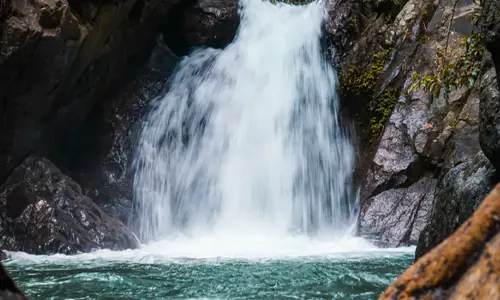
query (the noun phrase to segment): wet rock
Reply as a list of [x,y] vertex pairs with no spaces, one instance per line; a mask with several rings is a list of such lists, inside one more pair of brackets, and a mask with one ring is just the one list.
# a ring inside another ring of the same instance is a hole
[[0,262],[6,259],[7,257],[7,256],[1,249],[0,251]]
[[380,297],[379,300],[400,299],[500,299],[500,292],[498,281],[500,265],[500,185],[497,185],[480,205],[472,217],[449,237],[421,258],[390,285]]
[[136,237],[119,221],[110,217],[101,210],[92,200],[82,193],[80,186],[64,174],[47,159],[35,156],[29,156],[13,172],[8,179],[0,188],[0,247],[7,250],[20,251],[36,254],[44,254],[57,253],[74,254],[78,252],[87,252],[98,248],[121,249],[134,248],[138,246]]
[[0,264],[0,300],[18,300],[27,299],[25,295],[23,293],[17,286],[9,275],[6,271],[1,263]]
[[433,200],[436,179],[425,178],[407,188],[390,189],[366,200],[370,204],[360,215],[360,235],[371,240],[376,244],[383,247],[396,247],[406,245],[412,245],[416,244],[421,231],[425,226]]
[[163,32],[168,46],[178,55],[185,55],[195,48],[202,47],[207,47],[222,48],[232,41],[236,33],[240,20],[238,12],[238,0],[197,0],[195,1],[187,1],[180,4],[168,14],[170,19],[163,27]]
[[479,152],[472,161],[460,164],[453,168],[441,179],[436,188],[435,200],[432,208],[432,212],[429,218],[429,222],[419,238],[416,253],[417,259],[439,244],[452,233],[472,215],[479,205],[481,201],[491,190],[499,180],[498,174],[483,153]]

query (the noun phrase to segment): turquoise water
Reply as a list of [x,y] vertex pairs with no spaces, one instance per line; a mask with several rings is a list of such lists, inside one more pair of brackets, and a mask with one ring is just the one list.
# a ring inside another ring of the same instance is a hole
[[154,256],[146,256],[135,260],[123,259],[116,259],[109,256],[59,257],[27,256],[6,261],[6,268],[31,299],[364,299],[376,299],[388,284],[410,265],[414,255],[410,253],[371,253],[352,253],[345,257],[300,257],[281,259],[224,259],[220,258],[200,259],[189,258],[159,259]]

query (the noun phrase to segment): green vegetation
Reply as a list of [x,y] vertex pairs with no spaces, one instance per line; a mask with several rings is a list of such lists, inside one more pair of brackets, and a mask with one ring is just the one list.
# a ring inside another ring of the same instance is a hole
[[[447,98],[449,94],[452,90],[465,86],[470,89],[473,88],[478,77],[481,63],[484,53],[484,38],[482,32],[476,32],[467,36],[463,36],[460,44],[463,48],[463,54],[457,57],[450,57],[447,53],[447,48],[443,51],[438,51],[437,56],[437,67],[435,71],[425,76],[418,73],[413,73],[413,82],[407,92],[410,93],[421,88],[425,91],[431,93],[434,97],[438,97],[443,89],[445,98]],[[474,14],[470,21],[475,25],[481,20],[479,14]]]
[[394,108],[397,103],[397,92],[392,88],[390,87],[385,89],[383,93],[376,99],[372,100],[370,103],[370,107],[372,111],[373,115],[370,120],[370,125],[371,135],[370,144],[377,140],[380,135],[383,131],[384,125],[388,120]]
[[369,70],[365,72],[362,71],[360,67],[350,68],[346,76],[340,78],[340,91],[342,94],[349,93],[356,95],[361,95],[366,96],[373,97],[374,90],[380,76],[383,70],[383,68],[389,56],[393,49],[386,49],[381,52],[373,55],[374,61]]
[[423,35],[420,39],[420,43],[423,45],[427,44],[429,40],[430,39],[428,35]]
[[370,122],[370,131],[371,133],[370,144],[377,140],[383,130],[384,125],[389,118],[397,102],[397,92],[392,88],[386,88],[382,94],[378,97],[374,94],[376,86],[383,71],[383,69],[393,49],[385,49],[374,55],[372,64],[367,71],[363,72],[360,67],[355,67],[348,70],[347,75],[340,78],[340,93],[346,95],[346,94],[366,97],[371,99],[370,104],[371,117]]

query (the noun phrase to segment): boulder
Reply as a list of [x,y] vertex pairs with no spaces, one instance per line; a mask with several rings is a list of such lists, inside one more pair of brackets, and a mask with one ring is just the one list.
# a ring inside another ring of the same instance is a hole
[[436,188],[434,204],[427,225],[421,234],[418,241],[415,258],[417,259],[429,251],[440,243],[451,234],[471,216],[478,207],[482,200],[491,190],[498,181],[499,177],[494,168],[482,152],[479,152],[472,161],[460,164],[453,168],[441,179]]
[[479,206],[475,213],[458,229],[449,237],[421,258],[390,285],[380,297],[379,300],[408,299],[500,299],[499,271],[500,267],[500,185],[497,185]]
[[20,251],[36,254],[48,254],[57,253],[74,254],[78,252],[86,252],[101,248],[118,250],[138,247],[137,238],[118,220],[111,218],[98,207],[90,198],[83,194],[80,186],[62,172],[46,158],[30,155],[12,173],[7,180],[0,188],[0,248],[13,251]]
[[429,178],[424,178],[419,181],[408,188],[399,188],[387,190],[371,198],[366,200],[371,205],[365,205],[366,209],[360,213],[360,235],[383,247],[395,247],[412,244],[416,244],[420,233],[426,224],[427,218],[433,202],[435,185],[435,179]]

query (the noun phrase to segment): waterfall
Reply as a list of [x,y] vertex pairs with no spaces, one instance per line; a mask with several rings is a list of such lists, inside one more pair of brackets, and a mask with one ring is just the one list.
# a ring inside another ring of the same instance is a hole
[[323,56],[320,41],[326,13],[322,4],[316,2],[303,6],[295,6],[252,0],[241,0],[241,23],[234,41],[223,50],[206,49],[198,50],[183,59],[171,81],[169,91],[162,97],[156,100],[144,123],[135,158],[134,199],[139,221],[139,236],[142,241],[160,240],[176,234],[199,235],[215,232],[228,232],[235,235],[330,236],[344,232],[355,220],[355,195],[351,192],[354,161],[352,145],[339,126],[335,71]]

